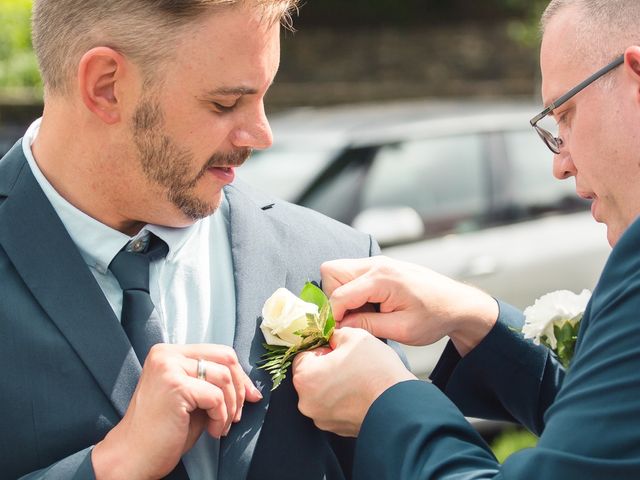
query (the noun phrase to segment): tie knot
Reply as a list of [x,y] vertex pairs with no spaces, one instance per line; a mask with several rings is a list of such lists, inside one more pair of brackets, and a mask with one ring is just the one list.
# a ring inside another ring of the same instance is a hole
[[163,240],[150,233],[148,242],[146,248],[142,251],[128,251],[126,247],[116,255],[109,266],[109,268],[118,281],[123,291],[130,290],[141,290],[149,293],[149,264],[153,259],[165,257],[169,249],[167,245]]

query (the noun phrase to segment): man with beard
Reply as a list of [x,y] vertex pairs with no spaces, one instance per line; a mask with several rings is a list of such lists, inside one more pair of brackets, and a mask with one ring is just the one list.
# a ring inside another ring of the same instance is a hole
[[130,479],[172,478],[209,479],[349,478],[354,443],[320,431],[296,410],[297,397],[289,380],[271,395],[269,375],[255,367],[264,351],[258,324],[263,302],[280,286],[297,292],[309,278],[319,280],[319,265],[327,259],[368,256],[377,248],[371,238],[306,210],[257,195],[245,186],[233,185],[234,169],[248,158],[253,148],[269,148],[272,139],[262,100],[278,69],[280,22],[289,20],[297,0],[35,0],[32,38],[45,85],[45,113],[0,162],[0,358],[4,370],[0,382],[0,470],[2,477]]

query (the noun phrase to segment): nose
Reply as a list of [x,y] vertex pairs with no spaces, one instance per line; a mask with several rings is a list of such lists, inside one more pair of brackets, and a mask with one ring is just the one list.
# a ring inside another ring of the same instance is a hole
[[577,174],[577,169],[568,150],[565,148],[561,149],[560,153],[554,155],[553,166],[553,174],[556,178],[561,180],[569,178]]
[[253,111],[249,113],[241,119],[237,126],[232,133],[231,141],[235,146],[240,148],[265,149],[271,146],[273,142],[273,134],[264,110],[264,105],[261,101]]

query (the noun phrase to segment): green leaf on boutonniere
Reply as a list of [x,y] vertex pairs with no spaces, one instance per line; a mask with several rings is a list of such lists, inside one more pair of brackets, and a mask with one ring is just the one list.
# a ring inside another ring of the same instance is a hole
[[336,324],[328,298],[323,291],[311,282],[307,282],[304,287],[299,297],[304,301],[317,305],[320,312],[318,322],[319,323],[318,327],[322,332],[323,337],[328,341],[332,334]]
[[566,321],[560,325],[554,325],[554,333],[557,342],[556,353],[559,360],[565,368],[569,367],[570,362],[573,357],[578,334],[580,317],[575,324],[571,321]]
[[326,302],[320,311],[320,324],[322,327],[322,333],[324,337],[328,342],[331,337],[335,328],[336,323],[332,313],[332,310],[329,302]]
[[306,282],[299,296],[301,300],[306,302],[315,304],[320,311],[324,305],[328,303],[328,299],[325,293],[321,289],[311,282]]

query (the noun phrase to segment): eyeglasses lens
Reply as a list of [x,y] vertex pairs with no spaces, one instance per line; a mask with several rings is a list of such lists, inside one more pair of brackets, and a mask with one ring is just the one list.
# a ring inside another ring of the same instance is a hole
[[556,122],[551,116],[546,116],[538,122],[536,126],[536,130],[539,135],[545,143],[552,151],[554,153],[558,154],[560,149],[557,140],[559,133],[558,127]]

